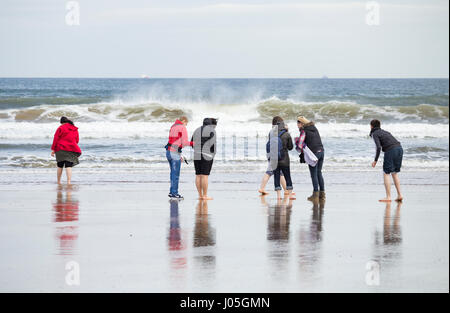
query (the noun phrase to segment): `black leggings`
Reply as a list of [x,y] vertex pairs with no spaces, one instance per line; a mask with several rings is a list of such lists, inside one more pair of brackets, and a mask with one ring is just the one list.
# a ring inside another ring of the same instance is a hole
[[60,161],[62,162],[57,162],[57,167],[60,168],[65,168],[63,167],[69,168],[73,167],[73,162],[65,161]]

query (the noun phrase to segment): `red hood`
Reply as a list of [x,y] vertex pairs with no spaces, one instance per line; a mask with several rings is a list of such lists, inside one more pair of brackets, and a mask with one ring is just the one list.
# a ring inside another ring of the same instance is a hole
[[77,131],[78,129],[77,127],[69,123],[64,123],[66,124],[61,125],[61,128],[65,129],[63,130],[72,131]]
[[69,123],[65,123],[60,126],[55,133],[55,134],[52,146],[52,150],[56,152],[62,150],[66,151],[80,153],[81,155],[81,150],[78,145],[79,139],[78,128],[73,125]]

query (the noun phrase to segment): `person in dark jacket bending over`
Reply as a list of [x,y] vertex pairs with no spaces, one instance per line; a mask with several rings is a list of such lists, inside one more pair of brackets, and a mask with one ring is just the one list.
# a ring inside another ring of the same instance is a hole
[[372,163],[372,167],[375,168],[382,150],[384,153],[384,160],[383,164],[384,178],[384,183],[386,191],[386,197],[378,201],[382,202],[391,202],[391,184],[390,175],[392,175],[398,196],[396,200],[399,202],[403,200],[400,185],[400,181],[398,175],[401,169],[403,156],[403,149],[400,142],[396,140],[396,138],[388,132],[380,128],[381,124],[379,120],[373,119],[370,124],[371,128],[370,135],[373,139],[376,145],[376,153],[374,162]]
[[302,160],[303,149],[305,144],[318,158],[318,162],[316,166],[309,166],[310,173],[313,186],[313,194],[307,199],[310,201],[325,200],[325,186],[324,179],[322,173],[322,169],[324,161],[324,149],[319,131],[316,127],[314,122],[309,121],[308,119],[303,116],[299,116],[297,119],[297,124],[299,128],[300,134],[299,140],[296,144],[296,150],[301,153],[301,158]]
[[278,116],[274,117],[272,122],[273,128],[269,135],[269,143],[271,138],[275,139],[280,138],[282,144],[280,153],[282,158],[279,158],[278,143],[275,145],[271,144],[271,150],[269,154],[269,163],[274,172],[274,180],[275,190],[277,193],[277,198],[281,200],[281,171],[285,177],[286,183],[286,191],[285,195],[291,199],[295,199],[295,198],[292,192],[293,188],[290,171],[290,164],[289,151],[293,149],[293,143],[292,139],[282,118]]
[[196,177],[196,185],[199,195],[199,200],[212,200],[212,198],[208,196],[208,178],[210,174],[213,163],[213,161],[216,151],[216,133],[215,129],[217,124],[217,119],[211,118],[205,118],[203,121],[203,126],[196,129],[191,140],[194,144],[194,162]]

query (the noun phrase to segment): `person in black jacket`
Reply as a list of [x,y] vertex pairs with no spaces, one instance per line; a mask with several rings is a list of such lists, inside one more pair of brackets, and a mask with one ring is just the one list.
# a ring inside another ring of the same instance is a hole
[[[291,199],[295,199],[295,198],[292,192],[293,188],[290,171],[290,164],[289,151],[293,149],[293,141],[282,118],[278,116],[274,117],[272,122],[273,128],[269,135],[270,150],[269,155],[269,167],[271,167],[274,172],[274,184],[278,199],[281,199],[281,172],[282,172],[286,181],[286,196]],[[278,151],[278,138],[281,138],[281,151]],[[281,154],[281,158],[279,158],[279,153]]]
[[310,201],[325,200],[325,186],[324,179],[322,173],[322,169],[324,161],[324,149],[321,138],[320,134],[314,123],[310,121],[302,115],[297,118],[297,124],[299,128],[300,134],[299,140],[296,144],[297,151],[301,153],[300,158],[302,161],[303,150],[304,144],[315,154],[318,159],[317,165],[313,167],[309,165],[309,168],[313,186],[313,191],[312,195],[307,199]]
[[396,200],[399,202],[403,200],[400,185],[400,181],[398,175],[401,169],[403,156],[403,149],[400,142],[390,133],[380,128],[382,123],[378,120],[375,119],[370,122],[371,127],[370,136],[374,140],[376,147],[376,153],[374,162],[372,163],[372,167],[375,168],[382,150],[384,153],[384,160],[383,164],[384,178],[384,183],[386,191],[386,197],[378,201],[382,202],[391,202],[391,184],[390,175],[392,175],[398,196]]
[[196,175],[196,185],[199,195],[199,200],[213,200],[208,195],[208,178],[212,168],[214,157],[216,153],[216,133],[215,129],[217,124],[217,119],[211,118],[205,118],[203,121],[203,126],[196,129],[193,135],[192,140],[194,143],[193,147],[194,151],[194,163]]

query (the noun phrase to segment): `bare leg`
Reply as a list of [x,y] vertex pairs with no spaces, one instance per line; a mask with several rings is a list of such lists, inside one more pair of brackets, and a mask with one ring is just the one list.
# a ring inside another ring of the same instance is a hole
[[288,196],[290,200],[296,200],[296,197],[294,192],[292,191],[294,190],[289,190],[287,196]]
[[265,188],[270,178],[270,174],[269,176],[267,173],[265,173],[262,179],[261,185],[259,190],[258,190],[262,195],[266,195],[269,193],[265,191]]
[[396,200],[396,201],[400,201],[399,202],[403,200],[403,197],[401,192],[400,181],[397,173],[393,173],[392,175],[397,192],[398,196]]
[[281,190],[277,190],[276,193],[277,191],[277,199],[280,200],[282,199],[281,194]]
[[57,183],[60,184],[61,184],[61,179],[63,171],[63,168],[59,168],[58,166],[57,171]]
[[287,196],[291,197],[293,199],[297,199],[293,196],[295,196],[295,192],[292,191],[294,190],[287,190],[287,185],[286,180],[284,176],[281,176],[280,179],[280,183],[284,191],[284,195]]
[[280,183],[283,189],[283,190],[287,191],[287,187],[286,180],[284,176],[281,176],[280,179]]
[[207,175],[202,175],[202,183],[203,199],[206,200],[212,200],[212,198],[208,196],[208,180],[209,176]]
[[67,184],[70,185],[71,183],[72,173],[72,169],[71,167],[67,168],[66,166],[66,168]]
[[390,174],[385,174],[384,172],[384,182],[386,193],[386,197],[378,201],[382,202],[391,202],[391,185]]
[[195,182],[196,186],[199,196],[200,201],[202,198],[203,200],[202,185],[202,179],[201,175],[196,175],[196,178]]

